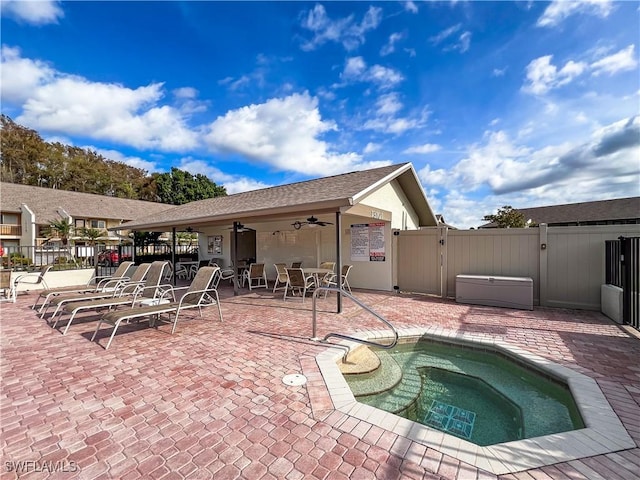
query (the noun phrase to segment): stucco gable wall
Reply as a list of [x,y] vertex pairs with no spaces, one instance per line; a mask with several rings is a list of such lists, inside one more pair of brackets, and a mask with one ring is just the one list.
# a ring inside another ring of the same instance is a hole
[[407,229],[411,230],[419,228],[419,224],[418,217],[413,206],[409,201],[397,181],[393,180],[364,198],[360,203],[361,204],[392,212],[391,228],[400,229]]

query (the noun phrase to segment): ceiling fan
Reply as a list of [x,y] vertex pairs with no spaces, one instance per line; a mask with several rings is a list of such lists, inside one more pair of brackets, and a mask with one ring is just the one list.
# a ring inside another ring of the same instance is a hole
[[296,221],[292,224],[291,225],[297,230],[299,230],[303,225],[307,225],[311,227],[320,226],[333,225],[333,223],[332,222],[322,221],[318,220],[317,218],[312,215],[311,217],[307,218],[307,220],[305,221]]
[[[237,222],[237,231],[240,232],[255,231],[255,229],[248,227],[243,224],[239,222]],[[227,229],[232,230],[233,230],[233,226],[232,226]]]

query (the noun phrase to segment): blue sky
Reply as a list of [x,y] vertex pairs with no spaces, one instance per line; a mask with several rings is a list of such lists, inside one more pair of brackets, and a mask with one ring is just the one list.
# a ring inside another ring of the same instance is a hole
[[39,132],[45,139],[93,149],[110,158],[154,172],[167,171],[173,166],[206,176],[232,193],[389,164],[412,161],[434,210],[459,229],[482,225],[482,217],[507,204],[520,208],[640,195],[640,139],[639,2],[586,1],[582,2],[210,2],[62,2],[2,1],[2,111],[15,121]]

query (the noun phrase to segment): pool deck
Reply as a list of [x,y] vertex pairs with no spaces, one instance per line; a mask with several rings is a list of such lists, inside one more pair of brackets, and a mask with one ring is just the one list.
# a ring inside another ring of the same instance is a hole
[[[618,480],[640,479],[640,339],[637,333],[616,324],[598,312],[543,308],[527,311],[466,305],[425,296],[362,291],[353,292],[359,299],[402,329],[427,328],[504,342],[594,379],[636,447],[503,475],[497,475],[336,408],[319,368],[318,357],[326,354],[328,345],[311,341],[311,301],[287,300],[264,289],[244,290],[236,298],[227,286],[221,288],[222,324],[215,308],[206,309],[202,318],[194,310],[183,315],[173,336],[168,324],[152,330],[146,322],[120,327],[109,350],[104,350],[111,328],[102,328],[96,342],[89,342],[96,326],[95,316],[77,317],[66,336],[53,329],[31,309],[34,294],[20,294],[17,303],[0,303],[0,337],[2,384],[0,394],[0,426],[2,450],[0,480],[13,478],[144,479],[398,479],[595,479]],[[335,296],[319,300],[318,337],[330,332],[348,333],[382,329],[381,323],[346,299],[342,315],[334,314]],[[281,379],[288,374],[304,374],[309,381],[303,386],[287,386]]]

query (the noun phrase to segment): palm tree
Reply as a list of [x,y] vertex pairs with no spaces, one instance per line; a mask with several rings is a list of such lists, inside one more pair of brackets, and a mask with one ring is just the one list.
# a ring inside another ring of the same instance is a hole
[[99,229],[93,228],[88,228],[84,227],[80,229],[80,235],[89,242],[89,246],[95,246],[97,239],[105,234],[105,232]]
[[53,237],[59,237],[63,245],[66,246],[74,230],[73,225],[65,218],[50,221],[48,229],[49,240]]

